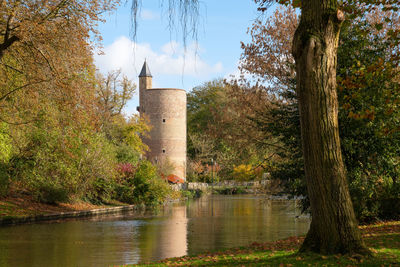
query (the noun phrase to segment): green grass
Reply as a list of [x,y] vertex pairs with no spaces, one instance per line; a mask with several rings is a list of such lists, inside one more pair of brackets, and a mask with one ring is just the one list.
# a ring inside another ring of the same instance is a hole
[[274,242],[260,244],[254,243],[246,247],[232,249],[192,256],[188,256],[177,258],[166,259],[159,262],[139,265],[137,266],[400,266],[400,221],[397,221],[360,227],[366,244],[371,250],[373,256],[366,257],[359,255],[323,255],[310,253],[304,254],[296,253],[304,238],[291,237],[287,239]]

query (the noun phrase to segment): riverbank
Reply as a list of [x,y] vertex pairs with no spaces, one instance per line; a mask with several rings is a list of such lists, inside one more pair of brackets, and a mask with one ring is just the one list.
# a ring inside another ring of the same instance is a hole
[[[29,195],[13,193],[6,197],[0,198],[0,225],[6,225],[30,223],[45,221],[52,221],[73,218],[87,217],[128,212],[145,208],[145,204],[133,205],[113,200],[108,203],[105,203],[98,205],[92,203],[81,201],[77,201],[69,203],[64,203],[48,204],[39,202]],[[193,191],[193,192],[186,191],[176,192],[172,191],[170,197],[163,204],[200,197],[202,192]]]
[[28,195],[14,195],[0,199],[0,225],[15,224],[62,219],[66,218],[81,217],[103,214],[115,212],[119,212],[133,207],[123,203],[116,202],[100,205],[95,205],[90,203],[79,201],[81,202],[69,203],[47,204],[38,202]]
[[293,237],[274,242],[262,243],[254,243],[246,247],[232,249],[202,254],[194,256],[188,256],[166,259],[159,262],[129,266],[399,266],[400,258],[400,221],[380,223],[360,227],[366,244],[373,253],[373,257],[364,257],[360,255],[333,255],[327,256],[316,254],[300,254],[296,253],[305,237]]
[[52,205],[38,202],[34,200],[31,196],[25,195],[24,196],[20,195],[15,195],[0,199],[0,218],[9,217],[14,217],[18,218],[30,216],[44,215],[63,212],[83,211],[84,210],[98,209],[115,206],[117,205],[96,205],[84,202],[72,203],[61,203],[56,205]]
[[[128,206],[128,204],[116,201],[110,203],[99,205],[81,201],[70,203],[66,203],[48,204],[35,201],[32,196],[21,193],[12,192],[6,197],[0,198],[0,221],[5,218],[23,218],[39,216],[43,216],[64,213],[70,213],[87,211],[101,209],[112,208],[120,206]],[[213,186],[205,183],[189,183],[178,185],[171,185],[171,189],[175,192],[171,194],[171,199],[188,199],[197,198],[205,194],[241,194],[257,194],[266,193],[266,183],[255,182],[239,183],[239,184],[226,181],[225,182],[215,183]]]

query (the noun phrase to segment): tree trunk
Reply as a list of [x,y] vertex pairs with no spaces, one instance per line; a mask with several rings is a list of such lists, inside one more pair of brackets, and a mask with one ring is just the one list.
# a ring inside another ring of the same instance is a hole
[[337,0],[307,0],[302,2],[302,13],[299,26],[296,31],[293,43],[293,54],[296,60],[297,82],[297,92],[299,103],[303,151],[307,184],[311,207],[312,219],[310,229],[300,251],[312,251],[325,254],[340,253],[368,253],[359,232],[347,184],[346,173],[341,154],[338,126],[338,103],[336,89],[336,78],[337,50],[340,27],[343,20],[343,15],[338,9]]
[[0,45],[0,60],[2,59],[5,52],[12,44],[20,40],[19,39],[17,36],[13,36],[9,38],[5,38],[8,36],[4,37],[5,40]]

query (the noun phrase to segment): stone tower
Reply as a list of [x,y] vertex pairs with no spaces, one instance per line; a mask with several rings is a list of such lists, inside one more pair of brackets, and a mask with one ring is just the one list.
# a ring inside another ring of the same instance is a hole
[[170,162],[174,167],[173,174],[181,178],[186,179],[186,91],[182,89],[168,88],[152,88],[152,76],[146,61],[145,61],[139,76],[139,111],[141,116],[147,116],[152,127],[148,138],[144,138],[144,143],[150,148],[146,155],[147,159],[155,163],[159,163]]

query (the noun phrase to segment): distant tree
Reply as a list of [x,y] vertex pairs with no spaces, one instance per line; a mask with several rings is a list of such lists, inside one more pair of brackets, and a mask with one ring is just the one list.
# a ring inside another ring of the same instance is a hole
[[265,134],[260,132],[260,129],[254,126],[254,121],[248,119],[256,117],[256,111],[265,106],[265,103],[270,102],[269,96],[261,91],[255,92],[256,88],[248,88],[246,84],[242,84],[220,80],[215,80],[194,88],[188,95],[188,153],[192,159],[208,162],[213,158],[218,162],[221,168],[221,174],[227,176],[223,178],[230,178],[234,165],[239,165],[243,163],[250,163],[256,166],[263,165],[263,160],[270,156],[268,148],[265,143],[273,143],[274,139],[265,139]]
[[[279,96],[270,105],[259,105],[255,110],[255,116],[248,118],[253,121],[253,125],[258,128],[260,132],[264,134],[264,146],[271,146],[271,135],[276,140],[271,148],[276,155],[269,170],[272,178],[281,180],[287,191],[296,196],[306,196],[301,200],[303,212],[309,209],[309,202],[305,180],[303,156],[302,154],[299,111],[296,93],[295,70],[294,59],[291,53],[291,43],[299,21],[294,9],[290,6],[285,8],[281,6],[269,17],[265,19],[261,18],[256,20],[248,31],[251,36],[251,42],[242,44],[243,54],[242,52],[239,68],[252,81],[256,81],[258,87],[265,93]],[[250,105],[246,100],[243,105]]]
[[122,110],[126,105],[128,100],[130,100],[135,92],[136,88],[136,85],[124,75],[121,75],[121,70],[115,70],[117,71],[112,71],[107,74],[106,77],[99,73],[97,75],[97,79],[99,80],[97,88],[97,95],[99,103],[100,112],[103,117],[107,118],[122,114]]
[[102,74],[97,73],[96,95],[97,105],[97,109],[101,131],[105,134],[109,141],[116,145],[117,151],[117,158],[124,163],[129,162],[133,163],[139,160],[140,154],[144,153],[148,148],[142,141],[141,136],[146,136],[150,128],[145,119],[137,115],[128,116],[122,112],[128,101],[132,98],[136,88],[136,85],[124,75],[122,75],[120,70],[108,72],[105,78]]

